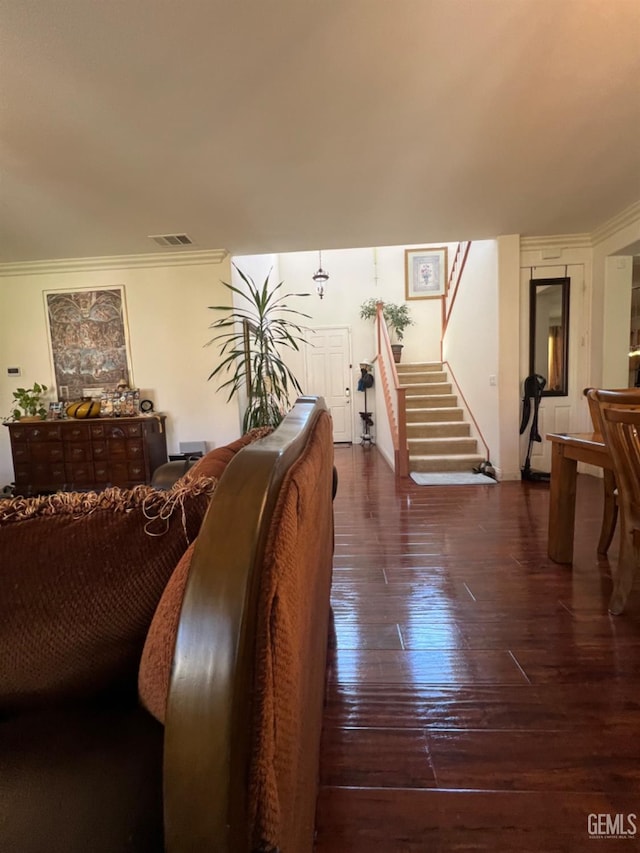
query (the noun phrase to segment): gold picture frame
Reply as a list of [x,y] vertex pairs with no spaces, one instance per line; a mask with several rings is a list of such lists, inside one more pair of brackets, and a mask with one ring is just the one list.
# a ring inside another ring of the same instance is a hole
[[414,249],[405,249],[405,300],[412,300],[440,298],[445,297],[448,281],[447,258],[447,247],[426,247]]

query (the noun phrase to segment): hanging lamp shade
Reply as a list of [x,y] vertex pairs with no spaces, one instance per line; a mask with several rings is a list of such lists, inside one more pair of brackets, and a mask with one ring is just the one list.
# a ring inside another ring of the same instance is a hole
[[319,251],[319,267],[312,277],[316,285],[316,290],[321,300],[323,297],[325,292],[324,285],[329,280],[329,275],[322,267],[321,251]]

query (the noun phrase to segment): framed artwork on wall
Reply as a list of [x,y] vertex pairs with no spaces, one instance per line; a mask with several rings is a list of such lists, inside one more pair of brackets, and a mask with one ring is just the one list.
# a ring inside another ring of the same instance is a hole
[[43,291],[50,350],[58,400],[69,401],[80,399],[93,389],[115,387],[123,378],[130,388],[133,384],[124,288],[122,285],[102,288],[72,289]]
[[447,282],[447,248],[443,247],[431,248],[405,249],[405,300],[413,300],[445,297]]

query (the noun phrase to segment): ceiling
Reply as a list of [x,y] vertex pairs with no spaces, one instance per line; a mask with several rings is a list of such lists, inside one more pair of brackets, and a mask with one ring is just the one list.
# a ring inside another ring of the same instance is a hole
[[511,233],[532,236],[589,232],[640,198],[640,2],[633,0],[170,0],[0,0],[0,263],[162,252],[148,235],[186,232],[197,250],[226,249],[235,254],[476,239]]

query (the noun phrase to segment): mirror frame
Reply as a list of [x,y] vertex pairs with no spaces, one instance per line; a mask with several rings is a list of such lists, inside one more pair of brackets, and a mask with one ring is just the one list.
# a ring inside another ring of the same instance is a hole
[[[562,379],[559,390],[542,390],[542,397],[559,397],[568,395],[569,337],[570,277],[544,278],[530,279],[530,298],[529,307],[530,317],[529,340],[529,370],[530,374],[536,373],[535,366],[535,360],[537,292],[540,286],[548,287],[555,286],[562,288],[561,296],[562,314],[561,339],[563,346],[562,371]],[[545,376],[547,382],[549,377]]]

